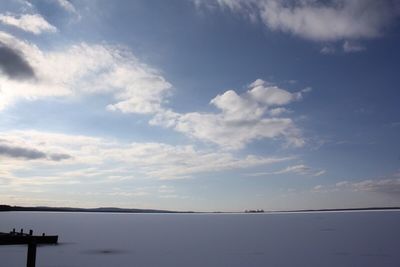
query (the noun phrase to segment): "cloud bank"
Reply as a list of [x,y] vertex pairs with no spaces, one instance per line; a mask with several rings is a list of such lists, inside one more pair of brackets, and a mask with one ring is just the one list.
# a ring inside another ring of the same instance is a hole
[[[201,113],[197,112],[183,113],[178,113],[166,107],[167,98],[171,90],[172,86],[158,71],[142,63],[131,53],[122,47],[82,43],[70,46],[63,49],[52,51],[43,51],[38,47],[4,32],[0,32],[0,41],[3,45],[0,49],[0,55],[9,60],[4,60],[0,66],[7,75],[0,77],[0,111],[20,100],[32,100],[53,97],[69,97],[99,94],[109,95],[115,101],[106,106],[106,110],[126,113],[149,114],[155,116],[148,123],[173,129],[190,137],[209,143],[216,144],[225,149],[241,149],[251,142],[262,139],[276,139],[283,140],[286,145],[297,147],[303,146],[305,142],[299,130],[292,119],[284,115],[288,113],[286,106],[293,102],[301,100],[304,94],[311,89],[306,89],[294,93],[259,79],[250,84],[246,92],[239,94],[233,90],[229,90],[213,98],[210,103],[218,112]],[[22,79],[34,76],[35,80]]]
[[[0,77],[0,85],[2,89],[0,93],[0,110],[21,99],[32,100],[48,97],[63,97],[96,94],[110,94],[116,102],[108,106],[108,110],[117,110],[123,112],[146,113],[153,113],[160,109],[166,93],[171,89],[171,85],[155,70],[142,63],[122,47],[81,43],[63,49],[51,51],[44,51],[35,45],[17,38],[4,32],[0,32],[0,41],[3,45],[0,51],[0,56],[11,58],[15,61],[9,60],[1,64],[2,70],[7,73],[8,77]],[[20,74],[30,75],[34,73],[36,79],[32,81],[14,80]]]
[[[231,153],[220,150],[203,150],[190,145],[173,145],[152,142],[142,143],[125,143],[107,139],[86,136],[59,134],[35,131],[12,131],[0,133],[0,155],[2,159],[2,166],[3,170],[13,174],[18,179],[15,172],[27,169],[30,173],[41,172],[44,177],[46,172],[50,172],[46,176],[61,177],[63,182],[71,179],[76,179],[82,182],[86,179],[92,179],[96,182],[113,181],[127,179],[149,178],[161,180],[166,179],[176,179],[189,178],[196,174],[236,169],[243,169],[261,165],[266,165],[291,160],[291,157],[265,157],[250,155],[238,157]],[[68,158],[61,165],[57,162]]]

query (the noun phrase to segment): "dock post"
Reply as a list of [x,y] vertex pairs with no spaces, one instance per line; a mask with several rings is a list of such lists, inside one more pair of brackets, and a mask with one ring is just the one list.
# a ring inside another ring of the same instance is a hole
[[36,250],[37,246],[36,242],[33,241],[28,244],[27,262],[27,267],[35,267],[36,255]]
[[[27,260],[26,267],[35,267],[36,261],[36,257],[37,245],[44,244],[58,244],[58,236],[54,235],[50,236],[46,236],[44,233],[41,236],[37,235],[33,235],[33,230],[29,230],[29,233],[24,233],[22,228],[20,232],[16,232],[14,228],[10,233],[4,233],[0,232],[0,245],[28,245],[27,256]],[[0,265],[3,266],[1,261],[0,259]]]

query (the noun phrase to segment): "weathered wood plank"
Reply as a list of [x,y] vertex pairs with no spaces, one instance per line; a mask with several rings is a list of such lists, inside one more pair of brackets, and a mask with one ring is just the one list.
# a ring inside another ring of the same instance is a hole
[[58,236],[31,236],[27,235],[9,234],[0,233],[0,245],[13,245],[28,244],[33,242],[37,244],[56,244],[58,241]]
[[56,244],[58,240],[58,236],[47,236],[44,234],[37,236],[33,235],[33,231],[31,230],[30,229],[29,234],[25,233],[24,234],[22,229],[21,228],[21,232],[16,232],[14,228],[13,231],[9,233],[1,233],[0,231],[0,245],[13,245],[28,244],[32,243],[39,244]]

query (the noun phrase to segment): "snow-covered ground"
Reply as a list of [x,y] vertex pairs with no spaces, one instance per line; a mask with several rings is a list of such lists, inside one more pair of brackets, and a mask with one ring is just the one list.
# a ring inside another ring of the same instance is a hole
[[[78,266],[115,267],[119,266],[134,267],[273,267],[313,266],[331,267],[370,267],[400,266],[400,211],[372,211],[368,212],[334,212],[263,214],[120,214],[98,213],[55,213],[33,212],[0,212],[0,232],[6,232],[14,228],[32,229],[37,233],[58,234],[60,242],[58,246],[47,246],[39,247],[37,252],[37,266]],[[26,266],[26,246],[0,246],[0,267]]]

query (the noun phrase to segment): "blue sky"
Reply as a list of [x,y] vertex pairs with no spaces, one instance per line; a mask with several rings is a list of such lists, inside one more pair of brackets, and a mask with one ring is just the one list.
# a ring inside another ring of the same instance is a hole
[[396,1],[316,1],[244,0],[164,1],[89,1],[46,0],[34,1],[10,0],[0,2],[0,202],[8,204],[89,207],[108,206],[206,211],[236,211],[259,208],[264,210],[385,206],[400,206],[400,110],[398,106],[400,77],[398,73],[400,54],[399,22],[400,6]]

